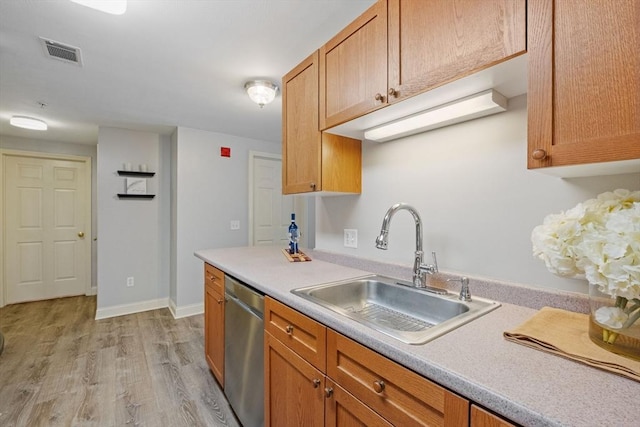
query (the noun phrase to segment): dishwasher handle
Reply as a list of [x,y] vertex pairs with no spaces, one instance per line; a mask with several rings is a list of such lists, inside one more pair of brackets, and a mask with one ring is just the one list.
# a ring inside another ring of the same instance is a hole
[[263,320],[265,315],[254,308],[248,305],[243,301],[234,295],[229,293],[225,293],[225,301],[237,304],[240,308],[257,318]]
[[263,319],[264,307],[264,295],[260,293],[230,276],[226,275],[225,278],[225,297],[230,300],[235,302],[246,310],[251,312],[261,319]]

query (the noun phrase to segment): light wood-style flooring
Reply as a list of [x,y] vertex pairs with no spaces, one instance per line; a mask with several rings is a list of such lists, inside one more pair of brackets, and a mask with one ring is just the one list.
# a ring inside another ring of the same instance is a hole
[[0,328],[5,336],[5,348],[0,357],[0,426],[212,426],[239,426],[222,392],[205,362],[203,346],[203,315],[198,315],[175,320],[167,308],[95,321],[96,298],[83,296],[11,305],[0,309]]

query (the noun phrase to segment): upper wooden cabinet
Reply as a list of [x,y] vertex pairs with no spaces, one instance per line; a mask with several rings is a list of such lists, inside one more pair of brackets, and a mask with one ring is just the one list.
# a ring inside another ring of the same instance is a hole
[[577,6],[573,0],[528,0],[528,42],[529,64],[528,99],[528,168],[574,165],[635,159],[640,159],[640,33],[640,0],[593,0]]
[[526,51],[526,0],[380,0],[320,49],[320,129],[327,129],[404,99],[461,78],[496,64]]
[[318,125],[318,55],[316,51],[283,77],[282,85],[283,121],[283,145],[282,149],[283,157],[283,193],[287,194],[313,191],[320,181],[321,155],[321,136]]
[[372,111],[385,105],[387,86],[387,0],[380,0],[319,49],[320,71],[320,129],[325,129]]
[[468,75],[526,52],[526,0],[388,0],[388,102],[393,103]]
[[361,193],[361,141],[341,136],[324,134],[319,130],[318,115],[319,103],[318,52],[316,51],[283,77],[282,87],[283,101],[283,166],[283,194],[290,194],[323,191],[330,192]]

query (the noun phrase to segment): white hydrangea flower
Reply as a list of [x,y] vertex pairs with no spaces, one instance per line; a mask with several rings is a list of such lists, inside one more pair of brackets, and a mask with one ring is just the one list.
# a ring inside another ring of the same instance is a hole
[[590,199],[562,213],[548,215],[540,226],[535,227],[531,235],[534,256],[541,259],[552,273],[566,277],[578,277],[582,275],[592,284],[598,285],[600,291],[615,297],[623,297],[627,299],[640,298],[640,191],[618,190],[599,194],[596,199]]

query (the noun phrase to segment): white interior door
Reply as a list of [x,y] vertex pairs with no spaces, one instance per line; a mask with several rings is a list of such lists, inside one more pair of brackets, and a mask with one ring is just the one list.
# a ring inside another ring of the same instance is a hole
[[4,261],[5,269],[6,304],[84,294],[88,288],[89,274],[87,264],[90,254],[89,216],[87,206],[90,202],[87,189],[89,185],[85,168],[89,168],[85,161],[81,161],[5,155],[4,159],[5,231]]
[[253,161],[253,172],[252,193],[253,199],[252,204],[253,210],[252,215],[253,219],[252,228],[252,245],[259,246],[278,245],[286,248],[288,241],[288,227],[290,223],[290,213],[294,211],[294,196],[282,196],[282,161],[277,158],[254,156]]

